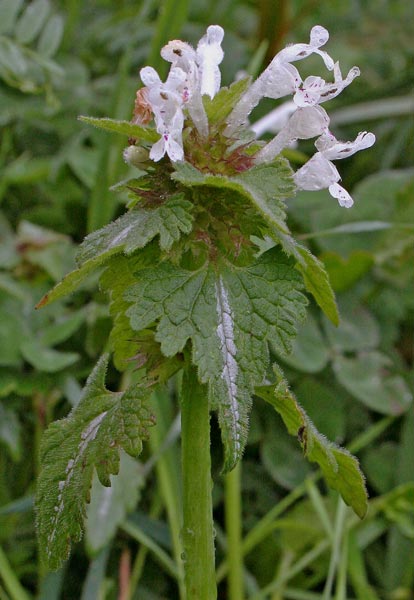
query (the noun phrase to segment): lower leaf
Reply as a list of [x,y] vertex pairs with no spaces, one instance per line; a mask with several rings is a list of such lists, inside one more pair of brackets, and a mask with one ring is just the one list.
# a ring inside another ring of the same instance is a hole
[[132,456],[137,456],[142,451],[142,441],[147,439],[148,429],[153,423],[153,419],[146,406],[152,389],[135,386],[114,394],[105,388],[105,377],[109,356],[101,358],[88,379],[80,402],[65,419],[52,423],[44,435],[41,450],[42,469],[38,481],[36,506],[41,559],[52,569],[57,569],[68,556],[71,544],[79,540],[83,533],[86,504],[89,500],[92,477],[95,467],[102,485],[110,485],[110,475],[116,475],[119,469],[119,448],[123,449]]
[[361,519],[365,516],[368,505],[367,494],[364,477],[359,467],[358,460],[346,450],[335,445],[319,433],[289,388],[281,373],[276,369],[277,382],[275,386],[261,386],[256,388],[256,394],[271,404],[281,416],[290,434],[297,436],[306,457],[312,462],[316,462],[320,467],[329,486],[339,492],[346,503],[350,506]]

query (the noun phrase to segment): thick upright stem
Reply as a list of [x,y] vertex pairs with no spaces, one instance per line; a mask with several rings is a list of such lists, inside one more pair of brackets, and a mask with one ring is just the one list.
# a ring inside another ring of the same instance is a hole
[[210,416],[206,388],[198,382],[196,370],[191,365],[184,373],[181,396],[182,408],[182,466],[183,488],[183,538],[185,558],[185,580],[187,595],[187,600],[215,600],[217,595],[215,576],[214,535],[212,512],[212,491],[210,445]]

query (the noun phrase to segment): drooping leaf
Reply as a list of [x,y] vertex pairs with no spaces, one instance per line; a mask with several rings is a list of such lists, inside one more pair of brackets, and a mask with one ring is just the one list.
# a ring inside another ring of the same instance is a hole
[[270,338],[282,353],[289,353],[296,330],[296,323],[304,318],[306,299],[300,292],[301,278],[294,268],[293,261],[278,249],[274,248],[262,255],[250,266],[238,267],[224,260],[216,263],[208,262],[196,270],[187,270],[166,262],[154,268],[145,269],[136,273],[138,283],[126,292],[125,299],[133,305],[127,311],[133,330],[140,331],[158,320],[155,339],[160,342],[162,352],[167,356],[173,356],[183,350],[188,340],[192,340],[193,362],[198,366],[200,381],[208,383],[211,406],[218,409],[225,451],[225,469],[231,469],[240,457],[246,440],[248,414],[253,388],[262,382],[268,363],[268,348],[266,339]]
[[69,554],[71,544],[81,539],[84,525],[85,506],[88,501],[94,467],[102,484],[111,485],[110,476],[118,473],[120,448],[132,456],[138,456],[142,449],[142,441],[147,438],[147,428],[154,423],[147,406],[151,389],[135,386],[123,392],[110,392],[104,387],[108,356],[103,356],[88,379],[80,402],[65,419],[52,423],[45,433],[41,449],[42,470],[38,480],[37,499],[37,519],[41,557],[50,568],[56,569]]
[[86,123],[103,130],[119,133],[129,137],[151,142],[156,142],[160,136],[154,129],[138,125],[128,121],[109,119],[111,118],[97,118],[85,116],[79,116],[78,119]]
[[70,273],[47,294],[42,298],[37,307],[42,307],[59,298],[75,291],[88,275],[98,268],[103,266],[111,256],[123,252],[128,255],[145,246],[158,234],[160,238],[160,247],[164,250],[169,250],[174,242],[178,240],[182,233],[190,233],[192,226],[191,203],[183,198],[182,193],[173,196],[155,208],[147,209],[132,209],[105,227],[88,235],[81,245],[77,257],[79,268]]
[[310,461],[318,463],[329,486],[338,491],[346,503],[351,506],[358,516],[363,518],[367,509],[367,494],[363,475],[359,468],[358,461],[347,451],[330,442],[318,432],[313,424],[290,390],[281,373],[277,369],[276,373],[277,381],[276,386],[263,386],[256,388],[256,393],[272,405],[281,416],[290,434],[297,436],[300,442],[305,455]]
[[338,325],[339,321],[339,315],[334,293],[331,286],[327,272],[322,262],[308,250],[298,244],[296,250],[300,257],[297,264],[297,268],[302,274],[305,284],[306,289],[313,295],[316,301],[325,314],[334,325]]

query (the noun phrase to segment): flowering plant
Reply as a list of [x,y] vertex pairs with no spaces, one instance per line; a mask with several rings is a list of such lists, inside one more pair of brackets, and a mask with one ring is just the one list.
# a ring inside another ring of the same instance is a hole
[[[137,92],[132,122],[81,117],[90,124],[129,136],[129,145],[124,152],[125,161],[138,169],[135,177],[114,187],[129,193],[128,211],[114,222],[86,237],[78,253],[78,267],[41,300],[39,307],[75,290],[92,271],[105,267],[99,282],[108,295],[114,324],[110,339],[116,368],[124,371],[132,362],[141,376],[125,390],[111,393],[104,387],[108,356],[102,357],[88,380],[81,401],[65,420],[54,423],[45,434],[37,503],[40,542],[44,558],[52,568],[58,566],[82,532],[85,505],[95,467],[102,484],[110,486],[110,475],[118,472],[121,450],[137,457],[153,420],[149,406],[152,391],[178,373],[184,372],[181,389],[184,508],[184,540],[187,588],[197,599],[214,597],[214,555],[211,498],[209,431],[209,411],[216,411],[222,434],[225,473],[233,469],[240,459],[246,442],[251,399],[254,394],[269,402],[280,414],[290,433],[297,435],[305,455],[320,466],[328,482],[362,518],[366,510],[366,490],[356,459],[321,436],[291,393],[277,364],[270,368],[269,340],[281,355],[290,352],[298,324],[305,318],[307,299],[302,291],[305,286],[331,321],[338,323],[335,299],[323,264],[292,236],[286,223],[286,200],[298,190],[328,189],[341,206],[350,207],[353,199],[339,183],[340,176],[332,161],[373,145],[375,137],[364,131],[352,142],[339,142],[329,130],[329,116],[320,104],[338,95],[360,73],[355,66],[343,79],[339,65],[321,48],[328,40],[328,31],[319,25],[312,29],[309,43],[293,44],[280,51],[256,81],[246,78],[220,89],[223,28],[211,25],[195,49],[180,40],[170,41],[160,53],[172,65],[165,83],[151,66],[140,71],[143,86]],[[262,97],[276,99],[293,94],[294,111],[276,136],[267,143],[257,140],[247,119]],[[315,138],[316,154],[294,173],[281,152],[295,140]],[[332,83],[314,75],[303,80],[294,63],[316,53],[335,77]]]

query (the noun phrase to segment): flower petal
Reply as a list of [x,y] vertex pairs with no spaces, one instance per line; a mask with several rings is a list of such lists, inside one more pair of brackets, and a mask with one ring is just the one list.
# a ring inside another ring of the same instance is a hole
[[218,65],[222,62],[224,55],[221,45],[224,35],[224,30],[219,26],[215,25],[207,27],[207,32],[200,40],[197,47],[196,55],[200,73],[200,79],[201,83],[200,87],[202,95],[206,94],[213,98],[220,88],[221,74]]
[[344,158],[348,157],[361,150],[372,146],[375,142],[375,136],[373,133],[365,132],[360,132],[355,140],[353,141],[342,142],[337,140],[333,134],[326,132],[314,143],[318,151],[322,152],[327,159],[332,160]]
[[314,191],[325,189],[340,180],[340,175],[333,163],[326,159],[324,155],[318,152],[297,171],[294,175],[294,181],[299,189]]
[[331,196],[337,199],[341,207],[349,208],[353,206],[354,203],[352,198],[348,192],[341,186],[337,183],[333,183],[328,187]]

